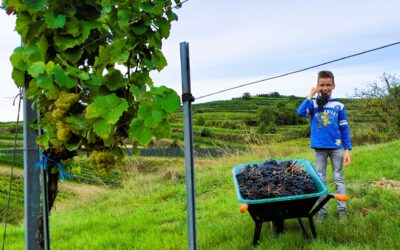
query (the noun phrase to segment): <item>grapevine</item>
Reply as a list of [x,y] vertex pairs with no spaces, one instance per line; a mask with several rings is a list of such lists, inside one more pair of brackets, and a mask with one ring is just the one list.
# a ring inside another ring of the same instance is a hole
[[[171,115],[180,105],[180,98],[174,90],[164,86],[156,86],[150,77],[150,72],[161,70],[168,64],[161,50],[163,40],[169,37],[172,22],[177,21],[177,17],[173,10],[173,4],[181,6],[180,0],[62,0],[55,1],[44,0],[4,0],[2,6],[6,13],[16,15],[16,23],[15,30],[20,34],[23,44],[15,49],[10,58],[13,68],[12,77],[16,85],[25,88],[24,95],[35,103],[39,116],[32,126],[41,130],[36,142],[48,157],[50,155],[55,162],[66,162],[80,151],[93,152],[89,160],[94,169],[106,174],[110,172],[116,160],[111,154],[122,155],[125,141],[130,140],[133,147],[146,146],[154,138],[168,137],[171,131],[169,123]],[[50,163],[47,169],[53,178],[49,178],[50,210],[57,193],[57,165]],[[39,235],[38,239],[42,247],[43,240]],[[71,167],[66,166],[67,170],[74,172]]]

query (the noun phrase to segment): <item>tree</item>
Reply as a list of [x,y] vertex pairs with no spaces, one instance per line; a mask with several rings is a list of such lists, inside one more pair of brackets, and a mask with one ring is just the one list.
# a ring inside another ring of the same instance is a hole
[[[171,89],[164,86],[156,87],[149,75],[152,70],[161,70],[168,64],[161,51],[162,41],[169,36],[171,23],[178,18],[172,10],[172,0],[163,1],[137,0],[65,0],[52,1],[42,0],[5,0],[3,6],[9,14],[16,13],[16,30],[21,36],[23,44],[15,49],[10,59],[13,66],[12,76],[17,86],[26,88],[25,95],[36,103],[39,118],[34,125],[43,132],[36,140],[44,154],[55,161],[47,163],[49,203],[50,210],[57,196],[59,176],[64,170],[53,162],[62,163],[68,172],[72,168],[69,164],[78,153],[84,151],[91,152],[88,161],[95,170],[103,174],[108,174],[112,168],[124,155],[122,148],[126,138],[132,139],[134,147],[147,145],[153,137],[159,138],[168,136],[170,132],[169,117],[180,105],[179,96]],[[39,234],[39,244],[43,247],[43,240]],[[180,0],[174,0],[179,6]]]
[[400,129],[400,78],[393,74],[385,73],[380,77],[379,81],[374,81],[368,84],[366,88],[361,90],[355,89],[355,93],[354,96],[363,99],[365,104],[364,106],[365,112],[371,115],[375,116],[379,118],[378,125],[382,127],[385,130],[394,130],[398,132]]
[[243,92],[242,99],[246,100],[250,100],[251,98],[251,94],[249,92],[245,92],[244,94]]

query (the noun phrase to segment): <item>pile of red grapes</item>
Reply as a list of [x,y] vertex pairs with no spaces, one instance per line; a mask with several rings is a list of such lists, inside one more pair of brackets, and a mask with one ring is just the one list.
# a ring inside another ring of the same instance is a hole
[[239,189],[243,198],[253,200],[269,198],[281,197],[315,193],[317,188],[310,175],[300,167],[294,166],[294,162],[291,160],[278,162],[274,159],[270,159],[261,164],[255,164],[246,166],[240,170],[236,177],[239,184]]

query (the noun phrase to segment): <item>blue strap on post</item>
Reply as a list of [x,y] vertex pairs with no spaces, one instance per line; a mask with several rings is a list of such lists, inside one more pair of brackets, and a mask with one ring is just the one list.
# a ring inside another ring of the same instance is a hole
[[65,182],[65,178],[64,175],[69,179],[70,179],[71,181],[72,177],[68,171],[58,162],[57,162],[43,154],[42,150],[41,152],[40,150],[40,157],[41,157],[40,161],[36,163],[36,167],[40,167],[43,163],[43,171],[46,171],[47,167],[47,161],[50,161],[56,164],[56,165],[59,169],[59,174],[62,181]]

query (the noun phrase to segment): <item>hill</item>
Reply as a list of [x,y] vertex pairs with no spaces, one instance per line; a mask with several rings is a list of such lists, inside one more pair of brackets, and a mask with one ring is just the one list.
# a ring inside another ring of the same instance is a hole
[[[301,118],[297,117],[296,113],[298,105],[304,100],[304,97],[286,96],[275,95],[269,95],[253,96],[249,98],[235,98],[231,100],[216,101],[198,104],[194,103],[192,107],[194,120],[193,124],[194,142],[196,148],[208,147],[229,148],[246,148],[248,144],[267,144],[273,142],[279,142],[291,140],[298,138],[305,138],[309,137],[309,127],[307,118]],[[346,105],[349,120],[351,129],[355,132],[367,122],[374,121],[376,118],[369,115],[362,111],[363,103],[361,99],[342,98],[338,100]],[[173,139],[177,141],[183,141],[183,112],[180,110],[172,116]],[[262,124],[262,114],[263,110],[272,110],[271,114],[274,118],[274,124],[277,126],[272,130],[260,131],[260,124]]]

